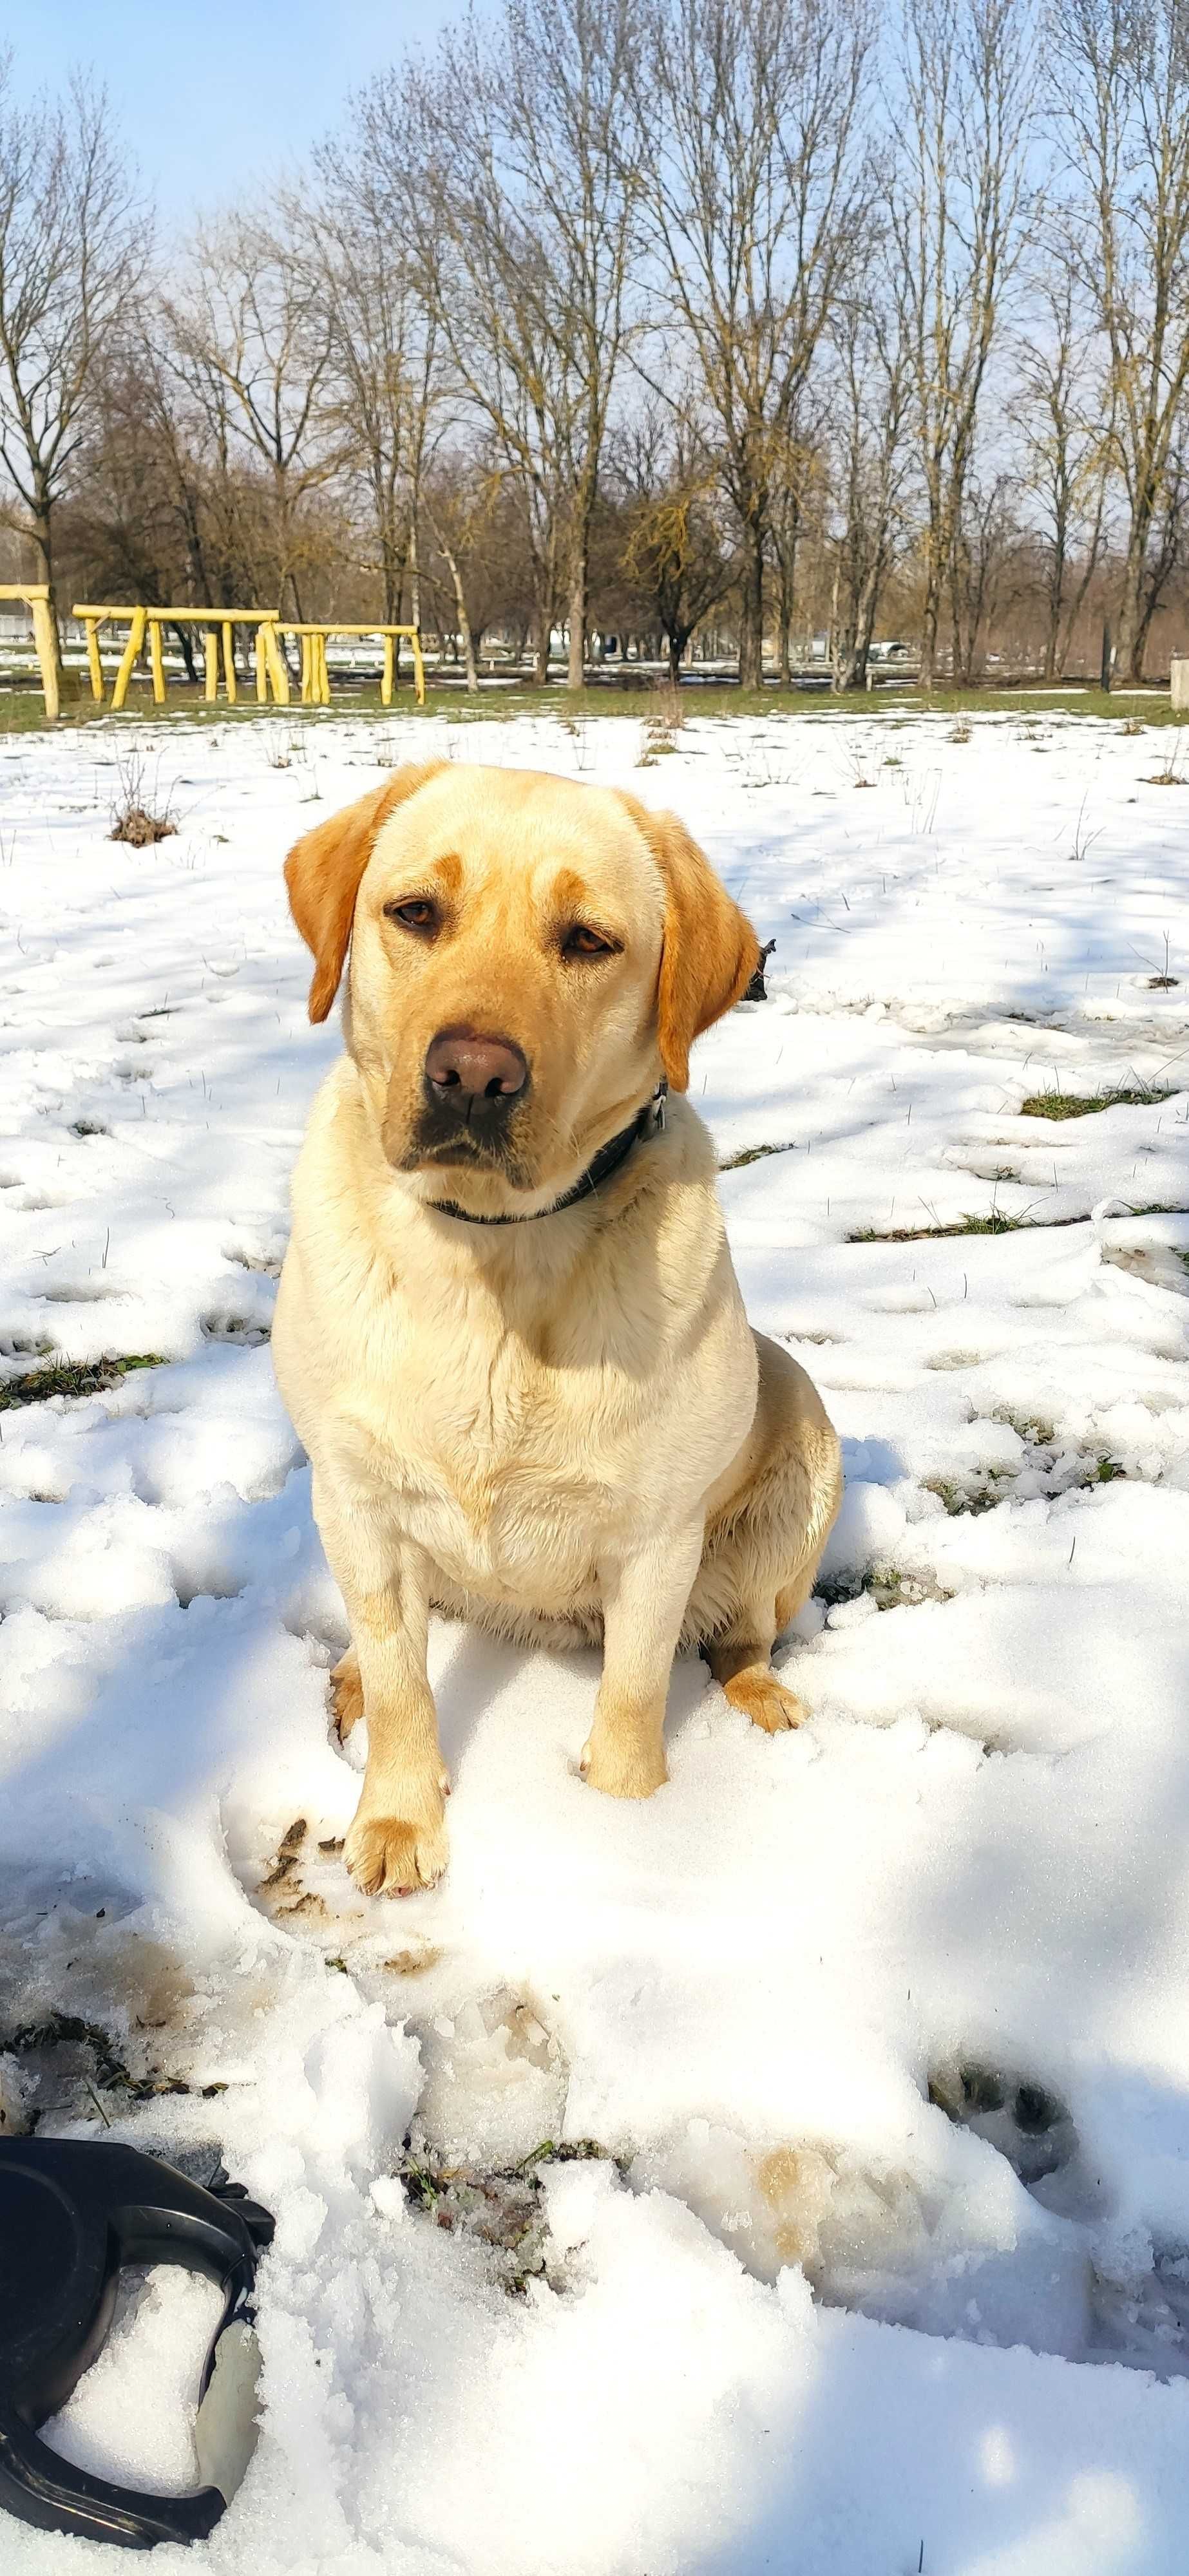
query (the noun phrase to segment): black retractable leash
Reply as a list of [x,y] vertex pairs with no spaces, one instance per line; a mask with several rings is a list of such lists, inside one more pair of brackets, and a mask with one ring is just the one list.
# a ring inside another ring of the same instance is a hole
[[[217,2169],[215,2187],[204,2188],[156,2157],[114,2142],[33,2138],[0,2140],[0,2506],[41,2529],[139,2547],[204,2538],[217,2522],[240,2480],[253,2444],[254,2341],[247,2309],[260,2251],[272,2238],[275,2221]],[[123,2265],[175,2263],[213,2278],[224,2290],[223,2313],[204,2368],[195,2443],[205,2484],[187,2495],[160,2496],[122,2488],[67,2462],[38,2438],[38,2427],[64,2406],[107,2337]]]

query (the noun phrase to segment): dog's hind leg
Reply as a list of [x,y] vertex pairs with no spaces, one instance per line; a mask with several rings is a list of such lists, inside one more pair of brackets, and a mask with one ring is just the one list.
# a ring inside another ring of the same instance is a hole
[[772,1645],[808,1599],[841,1496],[840,1446],[811,1381],[784,1349],[757,1334],[760,1377],[757,1416],[758,1451],[748,1484],[710,1528],[691,1608],[711,1671],[730,1701],[766,1732],[796,1727],[805,1715],[800,1700],[771,1670]]
[[345,1742],[363,1714],[363,1694],[358,1655],[352,1644],[330,1674],[332,1716],[335,1729],[341,1742]]

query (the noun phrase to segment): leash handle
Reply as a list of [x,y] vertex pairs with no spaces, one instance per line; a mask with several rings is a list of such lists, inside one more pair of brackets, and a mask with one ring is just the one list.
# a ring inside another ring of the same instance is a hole
[[223,2289],[223,2311],[202,2375],[199,2398],[207,2396],[223,2330],[246,2313],[260,2252],[274,2233],[271,2215],[223,2177],[207,2190],[158,2158],[109,2140],[0,2139],[0,2507],[39,2528],[137,2548],[206,2538],[225,2508],[237,2480],[227,2472],[225,2493],[218,2466],[249,2456],[253,2434],[245,2427],[238,2443],[230,2440],[235,2397],[252,2395],[252,2381],[229,2345],[210,2430],[221,2438],[206,2448],[208,2484],[182,2495],[154,2495],[98,2477],[63,2458],[41,2439],[39,2428],[63,2407],[106,2338],[122,2266],[168,2262],[203,2273]]
[[0,2506],[35,2527],[135,2548],[148,2548],[165,2541],[186,2544],[208,2536],[225,2509],[226,2500],[218,2488],[208,2487],[177,2497],[157,2495],[115,2485],[71,2463],[53,2450],[8,2407],[0,2404]]

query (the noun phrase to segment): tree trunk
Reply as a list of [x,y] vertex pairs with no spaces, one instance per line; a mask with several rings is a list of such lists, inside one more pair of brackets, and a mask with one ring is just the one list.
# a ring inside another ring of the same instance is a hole
[[584,519],[575,541],[570,580],[567,691],[580,693],[584,686],[587,607],[588,537],[587,526]]
[[1144,652],[1148,620],[1144,618],[1143,579],[1150,520],[1148,515],[1137,513],[1132,522],[1123,571],[1116,643],[1115,667],[1117,674],[1134,681],[1142,681]]
[[52,647],[59,685],[62,679],[61,647],[53,564],[51,503],[48,496],[40,496],[32,514],[31,533],[37,557],[36,576],[47,585]]
[[886,568],[886,529],[860,590],[856,621],[852,686],[865,689],[881,587]]
[[172,631],[176,639],[189,682],[196,683],[197,671],[191,630],[186,624],[174,624]]
[[435,532],[452,579],[458,624],[454,640],[454,662],[458,661],[458,642],[461,637],[468,693],[478,693],[478,682],[472,633],[458,560],[441,527],[435,525]]
[[1048,683],[1054,682],[1058,675],[1066,564],[1066,541],[1064,525],[1059,514],[1054,539],[1054,556],[1049,585],[1049,613],[1043,664],[1043,678]]
[[754,518],[747,530],[745,562],[742,587],[739,651],[739,679],[741,687],[759,689],[763,682],[763,626],[764,548],[762,524]]
[[403,587],[404,557],[392,526],[386,523],[381,532],[381,558],[383,593],[383,621],[387,624],[399,623],[400,594]]
[[410,579],[411,599],[411,621],[420,635],[421,627],[421,606],[417,521],[415,511],[410,518],[407,558]]
[[556,603],[556,552],[552,542],[537,559],[534,592],[533,640],[533,682],[540,687],[548,686],[551,639]]
[[935,678],[943,569],[949,547],[942,542],[943,533],[939,513],[935,507],[926,536],[926,578],[922,622],[921,655],[921,686],[925,689],[931,688]]

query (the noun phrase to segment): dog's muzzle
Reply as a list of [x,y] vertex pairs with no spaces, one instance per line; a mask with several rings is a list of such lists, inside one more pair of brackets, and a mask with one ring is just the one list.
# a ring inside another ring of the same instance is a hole
[[422,1106],[414,1139],[418,1153],[441,1163],[468,1162],[506,1166],[513,1156],[511,1126],[515,1111],[522,1104],[531,1084],[527,1057],[516,1042],[501,1035],[485,1035],[466,1027],[440,1030],[427,1049],[422,1076]]

